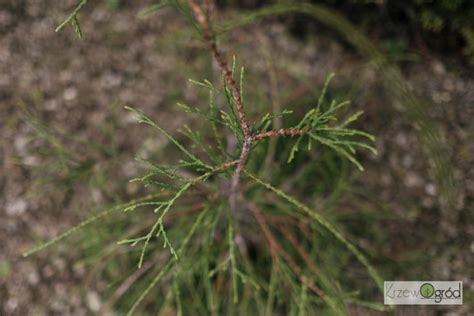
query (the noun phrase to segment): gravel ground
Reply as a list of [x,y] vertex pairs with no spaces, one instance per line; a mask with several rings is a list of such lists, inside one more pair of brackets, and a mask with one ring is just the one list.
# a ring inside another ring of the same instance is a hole
[[[174,114],[172,106],[178,100],[196,101],[199,97],[186,78],[199,79],[204,66],[200,41],[180,31],[184,21],[169,11],[150,19],[137,19],[136,14],[148,2],[137,1],[116,12],[104,3],[87,7],[81,16],[84,39],[78,41],[70,29],[58,34],[51,31],[76,1],[7,1],[0,9],[0,189],[0,315],[90,315],[98,312],[102,303],[101,290],[107,286],[99,279],[87,290],[77,285],[88,275],[77,251],[61,243],[55,250],[24,259],[19,255],[40,240],[51,238],[78,221],[98,206],[137,194],[140,188],[130,185],[120,186],[137,172],[133,159],[137,152],[146,153],[158,149],[161,142],[151,141],[146,129],[140,128],[122,108],[122,104],[133,104],[173,129],[184,120]],[[367,172],[358,181],[398,214],[407,218],[403,230],[408,235],[431,230],[438,216],[419,217],[424,214],[440,214],[437,184],[432,180],[430,162],[426,159],[413,126],[396,103],[388,101],[375,73],[365,66],[351,50],[337,41],[323,36],[315,42],[302,42],[288,35],[283,25],[275,21],[257,27],[247,27],[232,34],[233,41],[224,43],[246,62],[249,76],[266,79],[272,71],[279,74],[276,82],[265,81],[263,92],[271,98],[276,86],[284,83],[287,91],[295,91],[288,99],[298,99],[298,92],[322,83],[329,72],[337,72],[336,86],[350,87],[354,77],[365,86],[354,95],[354,106],[365,110],[364,126],[378,136],[377,145],[380,155],[366,159]],[[441,275],[448,279],[462,279],[472,291],[474,286],[467,271],[474,266],[473,257],[474,151],[474,80],[462,68],[449,65],[438,58],[430,57],[403,69],[418,93],[430,102],[430,113],[450,146],[459,190],[457,206],[453,210],[457,229],[444,245],[432,245],[428,251],[442,253],[447,244],[457,244],[461,250],[442,257],[432,266],[443,268],[446,260],[453,265]],[[395,240],[399,225],[388,223],[387,229],[393,231],[393,241],[383,250],[396,261],[399,253],[421,246],[409,240]],[[104,176],[74,179],[57,164],[58,159],[68,167],[92,160],[91,174]],[[107,149],[91,151],[87,146],[91,140]],[[468,314],[468,306],[452,311]],[[46,122],[49,129],[42,128],[40,122]]]

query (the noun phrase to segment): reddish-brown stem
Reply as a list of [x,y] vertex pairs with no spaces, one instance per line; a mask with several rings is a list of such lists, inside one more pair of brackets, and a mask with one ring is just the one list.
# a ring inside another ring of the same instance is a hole
[[257,206],[253,203],[249,203],[249,209],[253,214],[262,230],[268,242],[273,256],[278,252],[283,258],[291,269],[297,276],[303,274],[301,269],[293,259],[283,248],[278,242],[272,233],[264,217]]
[[[236,163],[235,171],[231,180],[231,186],[229,198],[230,208],[234,214],[237,209],[237,200],[240,178],[241,173],[247,161],[252,143],[253,141],[257,141],[268,137],[290,135],[301,135],[308,132],[304,129],[284,129],[269,131],[255,135],[251,135],[249,124],[246,117],[243,101],[240,93],[228,64],[218,49],[214,39],[207,14],[202,9],[199,5],[196,0],[189,0],[189,4],[193,12],[195,17],[202,29],[204,38],[213,57],[221,70],[222,74],[233,97],[239,118],[239,122],[243,135],[242,149],[239,158]],[[206,6],[208,9],[213,7],[213,1],[206,0]]]
[[[231,187],[230,191],[229,202],[232,212],[235,213],[237,204],[236,205],[241,172],[247,161],[253,138],[251,134],[249,124],[246,117],[243,101],[239,90],[233,77],[233,74],[226,61],[222,56],[218,49],[213,36],[208,18],[196,1],[197,0],[189,0],[189,4],[193,12],[196,19],[202,28],[203,36],[214,59],[217,63],[221,71],[234,100],[239,118],[239,122],[243,135],[243,145],[235,171],[231,181]],[[206,7],[212,7],[213,5],[211,0],[206,0]]]
[[[195,16],[203,31],[203,36],[206,41],[215,61],[216,61],[222,73],[235,102],[237,111],[239,116],[239,120],[242,131],[245,139],[246,138],[250,137],[250,128],[247,120],[241,95],[228,64],[222,56],[218,49],[213,37],[208,19],[208,18],[196,1],[197,0],[189,0],[190,6]],[[212,2],[207,0],[207,6],[211,6],[208,2]]]
[[239,162],[239,160],[234,160],[223,164],[217,168],[215,169],[218,170],[224,170],[228,168],[238,164]]
[[260,140],[269,137],[278,136],[297,135],[301,135],[305,134],[309,132],[307,129],[281,129],[279,130],[273,130],[257,134],[253,136],[254,141],[255,140]]
[[275,262],[277,261],[277,255],[278,245],[276,240],[273,236],[267,224],[266,223],[265,219],[259,210],[257,206],[253,203],[249,203],[249,208],[253,214],[262,230],[264,235],[268,242],[270,247],[270,252],[272,257],[272,261]]
[[252,138],[251,137],[244,139],[242,150],[240,154],[239,161],[236,168],[231,181],[231,189],[229,199],[231,209],[234,213],[236,211],[236,207],[237,197],[239,186],[240,176],[244,166],[248,158],[250,150]]

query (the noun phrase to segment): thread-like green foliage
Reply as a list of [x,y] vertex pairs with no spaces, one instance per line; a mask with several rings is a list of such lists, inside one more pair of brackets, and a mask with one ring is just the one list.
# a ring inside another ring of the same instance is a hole
[[333,75],[330,75],[326,81],[316,107],[308,112],[304,117],[294,128],[311,131],[309,133],[299,136],[295,144],[292,148],[289,155],[288,162],[292,161],[302,142],[307,138],[307,146],[310,151],[313,141],[318,142],[329,147],[345,157],[363,171],[363,167],[357,160],[354,155],[356,152],[356,147],[366,148],[375,154],[377,153],[374,147],[364,142],[351,140],[349,137],[354,136],[362,136],[374,142],[374,137],[368,133],[358,130],[345,128],[352,122],[356,121],[363,112],[358,112],[352,115],[341,124],[333,126],[329,124],[338,120],[335,114],[337,110],[349,104],[349,102],[336,103],[333,99],[327,110],[323,111],[322,106],[327,87]]
[[[190,237],[186,238],[177,252],[167,232],[165,218],[176,204],[192,187],[205,182],[212,176],[224,172],[233,165],[228,157],[236,157],[236,153],[225,153],[222,137],[218,130],[226,129],[239,140],[242,136],[238,123],[233,100],[225,86],[221,91],[208,81],[195,82],[197,86],[210,90],[209,113],[180,103],[180,107],[186,111],[206,118],[213,126],[216,147],[220,147],[220,150],[213,150],[212,146],[204,143],[199,133],[187,127],[184,134],[200,148],[209,148],[203,151],[207,157],[202,158],[188,150],[184,145],[143,113],[128,107],[126,108],[137,114],[137,120],[155,128],[169,140],[188,160],[180,160],[177,164],[169,166],[142,159],[151,169],[147,174],[131,181],[141,181],[148,186],[160,187],[171,197],[161,201],[148,197],[117,206],[89,219],[51,241],[38,247],[26,254],[31,254],[63,239],[78,229],[85,226],[115,210],[121,209],[127,213],[133,212],[140,208],[151,207],[156,216],[154,223],[145,235],[122,240],[118,243],[133,245],[142,244],[138,266],[142,267],[148,247],[160,236],[163,240],[163,246],[168,248],[174,258],[164,266],[130,309],[130,314],[135,311],[146,296],[159,281],[174,269],[176,260],[180,261],[179,257],[188,243]],[[351,116],[340,124],[336,125],[336,111],[347,103],[332,102],[325,108],[324,96],[329,79],[325,85],[317,106],[306,113],[301,121],[294,128],[310,130],[307,135],[300,135],[296,140],[290,153],[290,160],[294,158],[298,148],[304,138],[308,138],[308,144],[315,142],[329,147],[360,166],[354,155],[356,146],[374,150],[370,145],[357,141],[346,140],[348,137],[359,136],[372,140],[372,136],[361,131],[349,129],[346,126],[359,117],[360,113]],[[253,287],[260,288],[260,282],[240,269],[235,238],[233,218],[228,216],[229,221],[227,229],[228,256],[204,277],[211,278],[225,270],[230,266],[231,276],[232,301],[235,305],[239,301],[240,284],[249,284]],[[325,219],[285,193],[262,181],[246,171],[249,177],[297,207],[328,230],[348,248],[367,268],[379,286],[380,278],[368,263],[367,259]],[[213,99],[213,91],[223,95],[228,105],[227,111],[221,110],[219,118],[215,118],[215,107]],[[272,124],[272,118],[279,115],[287,115],[291,112],[286,111],[281,114],[265,115],[254,133],[264,133]],[[309,303],[306,290],[301,290],[297,308],[302,312]],[[203,210],[190,231],[191,236],[199,228],[198,224],[204,215]],[[335,310],[339,310],[329,297],[324,300]],[[183,175],[190,172],[197,175],[191,177]],[[299,284],[299,289],[305,289],[305,285]],[[221,165],[212,165],[205,160]]]
[[426,148],[428,158],[434,162],[434,168],[435,178],[441,190],[441,201],[454,208],[459,190],[454,182],[453,166],[449,156],[450,148],[443,140],[438,126],[429,115],[429,104],[415,93],[409,83],[400,70],[395,64],[390,63],[381,50],[351,22],[339,13],[323,5],[300,2],[285,1],[278,4],[267,6],[257,10],[242,13],[237,17],[216,28],[220,33],[258,21],[266,17],[296,13],[308,15],[324,25],[340,33],[349,43],[355,47],[362,57],[367,58],[379,73],[387,90],[403,107],[407,116],[417,128],[419,138]]
[[295,206],[300,210],[304,212],[316,221],[325,228],[348,248],[367,269],[369,273],[376,283],[381,290],[383,289],[383,280],[375,268],[371,265],[363,254],[349,241],[327,220],[319,214],[297,200],[288,195],[282,191],[276,188],[270,184],[265,182],[246,170],[244,170],[245,174],[253,180],[267,189],[273,192],[291,204]]
[[69,23],[71,23],[72,27],[73,27],[75,32],[79,38],[82,38],[82,33],[80,25],[77,16],[83,7],[87,4],[88,0],[81,0],[80,2],[75,8],[71,14],[56,27],[55,32],[58,32],[63,28]]
[[[183,134],[200,149],[206,157],[201,157],[187,149],[184,144],[165,130],[143,113],[130,107],[125,107],[137,114],[137,120],[154,128],[166,137],[184,156],[188,160],[180,160],[174,165],[159,164],[149,160],[138,158],[138,160],[146,164],[150,169],[145,175],[131,180],[143,182],[145,186],[161,188],[162,196],[166,196],[166,200],[158,200],[150,196],[117,206],[89,219],[51,241],[32,250],[29,254],[45,248],[68,236],[75,231],[108,214],[113,210],[122,210],[127,214],[135,213],[139,208],[151,208],[152,214],[156,214],[153,224],[148,228],[148,232],[138,237],[128,237],[119,241],[119,245],[142,246],[138,261],[138,268],[142,267],[150,244],[155,249],[156,238],[163,238],[163,247],[168,248],[174,259],[169,260],[143,291],[130,309],[129,314],[133,314],[151,290],[167,275],[173,273],[176,279],[173,283],[173,293],[181,293],[176,291],[179,274],[176,270],[177,264],[187,259],[181,257],[191,237],[186,237],[177,251],[173,245],[173,241],[168,232],[171,228],[173,232],[179,227],[166,227],[165,218],[192,187],[208,182],[209,178],[222,173],[224,181],[230,174],[226,171],[235,164],[228,158],[237,157],[237,153],[227,153],[223,146],[222,129],[226,129],[238,139],[242,137],[235,112],[235,105],[225,86],[222,91],[210,82],[206,80],[201,82],[193,82],[199,87],[209,89],[209,112],[180,103],[179,107],[185,111],[205,118],[211,125],[214,146],[205,142],[200,133],[186,126]],[[327,107],[324,97],[329,83],[330,76],[324,86],[323,90],[315,108],[308,111],[294,128],[308,130],[308,133],[289,140],[294,143],[290,152],[290,160],[294,159],[300,144],[307,138],[310,150],[312,142],[329,147],[356,165],[361,166],[355,157],[356,147],[366,148],[374,152],[373,147],[360,141],[352,141],[349,137],[362,137],[373,141],[373,136],[361,131],[347,128],[347,125],[359,118],[359,112],[337,124],[337,110],[349,104],[332,101]],[[228,212],[227,208],[222,208],[218,212],[227,212],[228,223],[226,228],[228,253],[225,258],[217,261],[215,268],[201,276],[206,279],[211,279],[230,268],[232,300],[233,304],[238,304],[242,285],[247,284],[256,289],[260,289],[263,285],[249,268],[249,263],[238,254],[234,225],[239,225]],[[366,267],[378,286],[380,286],[381,278],[362,253],[339,232],[332,224],[321,215],[312,211],[308,207],[245,170],[245,172],[251,179],[279,196],[302,211],[304,215],[314,220],[329,231],[333,236],[344,244]],[[272,124],[273,118],[290,115],[290,110],[282,113],[268,114],[254,128],[256,134],[266,132]],[[298,295],[297,308],[300,312],[304,311],[311,302],[308,297],[306,286],[300,282]],[[220,117],[216,117],[215,105],[213,96],[215,92],[222,94],[227,102],[227,111],[221,110]],[[276,275],[273,275],[268,292],[269,302],[264,309],[271,311],[274,298]],[[202,211],[189,231],[191,236],[197,232],[206,235],[205,231],[199,230],[199,224],[206,212]],[[342,313],[341,308],[329,295],[323,299],[338,314]],[[290,279],[294,278],[294,272],[288,271]],[[218,202],[221,192],[216,192]],[[258,142],[253,148],[260,147]]]
[[[129,311],[127,315],[132,315],[136,309],[140,304],[146,296],[156,284],[169,270],[173,265],[176,261],[169,261],[167,265],[162,269],[138,298],[132,307]],[[177,254],[181,254],[184,250],[188,243],[190,239],[194,234],[199,226],[203,218],[207,211],[203,210],[194,223],[179,249],[178,248]]]
[[[67,237],[72,233],[119,209],[124,218],[129,218],[131,229],[116,235],[120,249],[132,249],[137,245],[141,246],[140,252],[130,251],[139,268],[152,267],[143,278],[135,280],[133,294],[123,298],[128,315],[139,314],[149,306],[147,299],[155,290],[154,307],[160,306],[162,314],[172,305],[175,312],[186,314],[241,314],[288,313],[303,314],[318,310],[323,311],[330,310],[332,314],[345,314],[347,301],[357,304],[364,301],[342,293],[350,290],[336,288],[334,280],[340,276],[329,276],[315,267],[318,256],[311,245],[317,236],[324,237],[335,247],[344,246],[349,250],[344,264],[349,265],[353,256],[362,264],[377,286],[381,288],[381,278],[364,254],[322,213],[317,213],[297,199],[258,177],[251,170],[255,163],[266,159],[266,137],[256,137],[264,134],[279,138],[283,148],[287,148],[288,162],[294,162],[303,144],[310,151],[316,147],[324,152],[334,154],[331,158],[350,162],[362,170],[362,165],[357,159],[357,149],[364,149],[375,154],[372,134],[348,127],[360,117],[361,111],[342,119],[339,111],[350,103],[326,100],[330,75],[314,107],[310,108],[296,125],[291,125],[286,129],[299,132],[278,135],[278,131],[273,131],[275,118],[282,120],[293,114],[290,110],[266,114],[250,128],[255,140],[250,148],[248,164],[243,171],[248,177],[242,177],[240,206],[236,215],[229,208],[229,186],[234,167],[238,164],[245,137],[241,127],[237,105],[231,90],[224,79],[222,86],[207,80],[190,82],[210,96],[207,108],[179,103],[178,108],[197,117],[201,123],[207,123],[207,130],[184,125],[179,137],[167,131],[145,114],[130,107],[125,108],[135,113],[139,123],[144,123],[159,132],[182,157],[171,157],[172,164],[151,158],[147,159],[136,158],[148,168],[144,175],[131,180],[142,183],[149,190],[159,193],[116,206],[89,219],[51,241],[31,250],[27,254],[41,250]],[[231,68],[243,99],[245,86],[244,67],[237,67],[235,56]],[[169,1],[151,8],[144,16],[168,5],[189,16],[189,10],[177,1]],[[71,21],[80,30],[76,15],[87,1],[82,1],[70,16],[59,26],[58,30]],[[288,165],[282,162],[282,167],[272,171],[275,177],[281,176]],[[274,217],[284,217],[284,227],[269,220]],[[284,201],[266,199],[267,193],[274,193]],[[256,259],[249,254],[249,248],[256,248]],[[229,146],[229,138],[235,139],[235,146]],[[250,213],[250,202],[258,211]],[[321,253],[327,249],[316,249]],[[240,69],[238,77],[235,69]],[[360,303],[371,307],[370,303]],[[162,247],[170,251],[163,252]]]
[[162,195],[161,193],[149,195],[123,204],[116,205],[97,214],[92,216],[71,228],[67,230],[55,238],[39,245],[23,253],[23,256],[29,256],[44,249],[53,245],[66,238],[77,231],[89,225],[110,214],[110,213],[125,209],[145,202],[154,199]]

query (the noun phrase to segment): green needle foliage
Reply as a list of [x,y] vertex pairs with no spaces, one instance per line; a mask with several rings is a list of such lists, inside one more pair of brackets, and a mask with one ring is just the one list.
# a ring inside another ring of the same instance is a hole
[[80,25],[77,16],[83,7],[87,4],[88,0],[81,0],[80,2],[69,16],[60,24],[59,24],[55,30],[55,32],[58,32],[68,24],[70,23],[78,37],[82,39],[82,33]]
[[299,136],[292,148],[287,162],[291,162],[294,159],[295,155],[304,139],[307,138],[307,146],[310,151],[313,141],[329,147],[346,158],[358,167],[363,172],[363,167],[354,156],[356,152],[356,147],[366,148],[375,154],[377,153],[374,147],[364,142],[351,140],[352,136],[361,136],[374,142],[374,136],[360,130],[345,128],[352,122],[356,121],[363,112],[360,111],[348,117],[343,123],[336,125],[329,124],[337,122],[336,112],[343,107],[349,105],[348,101],[337,103],[334,99],[330,104],[327,110],[323,110],[323,102],[328,83],[333,76],[331,74],[326,82],[316,107],[307,112],[299,124],[294,127],[294,129],[300,129],[310,131],[307,133]]
[[[254,140],[249,151],[249,159],[241,177],[238,212],[231,212],[229,205],[230,183],[244,146],[246,136],[241,127],[237,102],[230,87],[225,83],[218,85],[208,80],[190,81],[199,89],[204,89],[209,98],[206,107],[178,103],[178,108],[197,117],[208,124],[206,129],[197,130],[185,125],[179,137],[166,130],[142,112],[132,107],[125,108],[135,113],[138,122],[148,125],[164,136],[182,157],[171,159],[173,163],[151,159],[136,158],[148,168],[146,174],[130,181],[141,182],[150,191],[150,195],[115,206],[88,219],[54,239],[38,246],[24,255],[30,255],[51,245],[96,222],[104,228],[113,227],[117,245],[102,251],[107,254],[107,266],[113,267],[115,262],[138,263],[138,268],[110,296],[117,309],[132,314],[164,313],[213,315],[228,314],[250,315],[295,314],[299,315],[321,313],[345,315],[349,305],[353,304],[384,311],[384,306],[366,300],[374,297],[372,292],[381,289],[382,279],[361,250],[346,235],[345,231],[327,215],[256,175],[254,171],[269,153],[267,138],[276,137],[286,157],[276,161],[281,165],[272,171],[272,179],[285,179],[288,168],[298,162],[298,156],[308,157],[309,153],[300,152],[303,145],[309,152],[316,149],[329,157],[328,163],[349,161],[363,171],[362,165],[357,158],[357,149],[364,149],[375,154],[372,135],[349,126],[363,113],[343,115],[342,109],[348,106],[350,102],[325,101],[331,75],[324,85],[320,96],[297,123],[278,131],[272,130],[275,118],[291,118],[292,110],[266,114],[250,127]],[[349,266],[355,266],[375,281],[370,285],[366,283],[363,293],[355,293],[353,285],[343,274]],[[57,29],[70,22],[80,31],[76,16],[86,1],[82,1],[72,14]],[[189,15],[189,10],[177,1],[169,1],[168,4]],[[243,95],[245,78],[243,66],[239,74],[239,92]],[[310,161],[308,169],[318,168],[318,161]],[[235,57],[232,66],[232,76],[237,77]],[[119,264],[119,278],[124,275],[124,265]],[[124,260],[119,250],[130,249]],[[236,147],[229,146],[229,138],[236,139]],[[335,270],[331,262],[336,262],[340,270]],[[155,11],[156,6],[146,12],[145,16]]]
[[[409,84],[399,67],[388,59],[380,48],[369,38],[364,34],[348,19],[334,10],[323,5],[300,1],[279,1],[279,3],[263,7],[260,9],[241,13],[235,19],[228,21],[222,26],[216,27],[218,33],[223,33],[235,28],[259,21],[267,17],[297,13],[306,15],[337,32],[358,51],[360,55],[370,61],[374,68],[378,72],[383,83],[392,98],[398,101],[403,106],[404,114],[410,120],[417,131],[420,142],[425,146],[426,158],[433,161],[435,180],[440,188],[440,200],[450,208],[456,207],[456,200],[459,193],[454,180],[454,172],[453,163],[450,158],[450,149],[448,144],[444,142],[439,127],[429,114],[429,102],[419,97]],[[453,221],[446,211],[444,215],[446,221]],[[471,43],[472,39],[466,42]]]

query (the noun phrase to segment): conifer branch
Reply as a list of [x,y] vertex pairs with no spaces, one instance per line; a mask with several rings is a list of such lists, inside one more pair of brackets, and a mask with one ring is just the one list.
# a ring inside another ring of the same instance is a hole
[[[246,118],[243,101],[239,90],[233,77],[233,74],[228,64],[218,49],[213,36],[208,18],[201,8],[195,0],[189,0],[190,6],[194,14],[196,19],[202,28],[204,38],[207,43],[208,47],[219,67],[234,99],[239,117],[239,121],[243,132],[244,138],[250,138],[250,131],[249,124]],[[206,1],[208,7],[212,1]]]
[[[224,78],[234,100],[239,118],[239,122],[243,135],[243,140],[242,149],[239,157],[239,161],[237,165],[231,181],[231,187],[229,199],[230,207],[234,214],[236,210],[236,203],[241,173],[247,161],[253,139],[250,130],[249,124],[246,117],[243,100],[239,89],[236,84],[228,64],[218,49],[212,33],[208,17],[197,3],[195,0],[189,0],[189,4],[193,12],[196,19],[202,28],[203,36],[214,59],[220,68]],[[206,5],[208,8],[213,6],[213,1],[207,0]]]
[[88,218],[76,225],[60,234],[60,235],[46,242],[42,243],[35,247],[23,253],[23,256],[26,257],[38,252],[68,237],[75,232],[87,226],[108,215],[114,212],[125,209],[133,205],[140,203],[160,197],[164,193],[156,193],[158,194],[153,194],[127,202],[128,203],[118,204],[112,207],[94,215]]
[[164,218],[175,203],[190,187],[200,182],[204,181],[212,175],[221,172],[234,165],[238,163],[238,161],[230,161],[232,162],[225,163],[219,166],[212,168],[212,170],[205,173],[198,177],[189,180],[186,184],[182,186],[179,190],[173,197],[156,208],[155,207],[155,212],[160,211],[160,209],[162,213],[155,222],[148,234],[144,236],[137,239],[131,240],[126,240],[121,243],[127,243],[132,241],[132,244],[138,241],[144,241],[138,264],[138,268],[141,268],[144,260],[146,250],[149,243],[156,233],[156,237],[162,235],[164,240],[164,245],[168,247],[172,255],[177,259],[177,254],[168,239],[164,227]]

